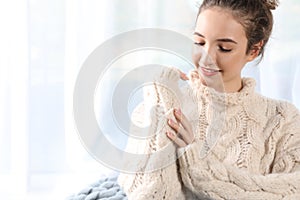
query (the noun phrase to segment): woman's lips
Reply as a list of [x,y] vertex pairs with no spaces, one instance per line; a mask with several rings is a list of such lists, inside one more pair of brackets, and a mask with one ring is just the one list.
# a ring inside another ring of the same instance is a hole
[[200,67],[200,69],[203,75],[208,76],[212,76],[216,75],[221,72],[223,71],[219,69],[213,69],[204,67]]

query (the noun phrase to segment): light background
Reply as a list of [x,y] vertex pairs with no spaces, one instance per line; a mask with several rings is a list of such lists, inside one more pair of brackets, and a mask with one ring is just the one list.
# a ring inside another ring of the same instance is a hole
[[[0,0],[0,23],[1,27],[0,36],[0,197],[9,200],[21,199],[62,199],[104,176],[115,173],[97,162],[86,152],[79,139],[74,125],[72,111],[72,98],[75,80],[82,63],[93,50],[104,41],[120,33],[140,28],[161,28],[174,30],[191,38],[197,11],[197,1],[189,0],[61,0],[14,0],[8,1]],[[296,0],[282,0],[280,7],[274,12],[275,18],[274,32],[267,48],[264,60],[257,67],[253,63],[245,68],[244,75],[255,77],[257,81],[257,90],[266,96],[291,101],[300,109],[300,65],[298,59],[300,55],[300,2]],[[145,53],[142,55],[122,60],[119,69],[126,66],[153,60],[157,56]],[[118,144],[122,144],[116,133],[115,139]],[[111,89],[108,84],[106,90]],[[101,105],[97,112],[101,112]]]

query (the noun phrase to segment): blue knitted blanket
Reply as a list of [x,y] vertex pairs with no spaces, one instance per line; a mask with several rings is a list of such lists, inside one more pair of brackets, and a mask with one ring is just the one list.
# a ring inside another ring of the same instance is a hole
[[66,199],[67,200],[127,200],[127,198],[125,194],[117,183],[117,176],[111,176],[113,177],[109,177],[103,178],[80,191],[79,193],[71,196]]

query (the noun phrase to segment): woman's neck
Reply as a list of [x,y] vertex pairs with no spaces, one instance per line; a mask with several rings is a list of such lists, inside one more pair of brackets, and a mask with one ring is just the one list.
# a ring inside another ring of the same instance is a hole
[[231,82],[224,82],[224,89],[226,93],[230,93],[239,92],[243,87],[242,79],[240,77],[240,79],[229,81]]

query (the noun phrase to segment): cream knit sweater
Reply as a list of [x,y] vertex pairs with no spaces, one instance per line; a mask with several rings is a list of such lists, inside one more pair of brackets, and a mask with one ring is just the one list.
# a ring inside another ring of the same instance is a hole
[[[172,91],[178,94],[177,100],[169,90],[157,83],[146,90],[146,103],[132,115],[133,121],[142,123],[145,116],[145,110],[149,102],[156,102],[165,108],[163,112],[156,112],[149,131],[153,133],[160,132],[148,140],[147,146],[132,140],[128,141],[127,149],[133,150],[137,153],[152,153],[160,150],[170,141],[165,135],[165,131],[170,129],[166,124],[165,113],[175,107],[181,107],[182,111],[191,121],[195,136],[195,141],[186,147],[178,149],[174,145],[174,151],[179,158],[168,166],[150,173],[120,174],[118,181],[127,195],[129,199],[138,200],[143,199],[147,200],[152,199],[159,200],[166,199],[171,200],[180,199],[240,199],[255,200],[300,199],[300,115],[298,110],[290,103],[270,99],[255,93],[255,80],[248,78],[244,78],[242,91],[235,93],[220,93],[195,81],[190,81],[188,87],[178,87],[179,75],[175,69],[167,69],[162,73],[160,81],[168,87],[172,87]],[[157,159],[153,162],[161,162],[162,160]],[[148,165],[150,161],[143,166]]]

